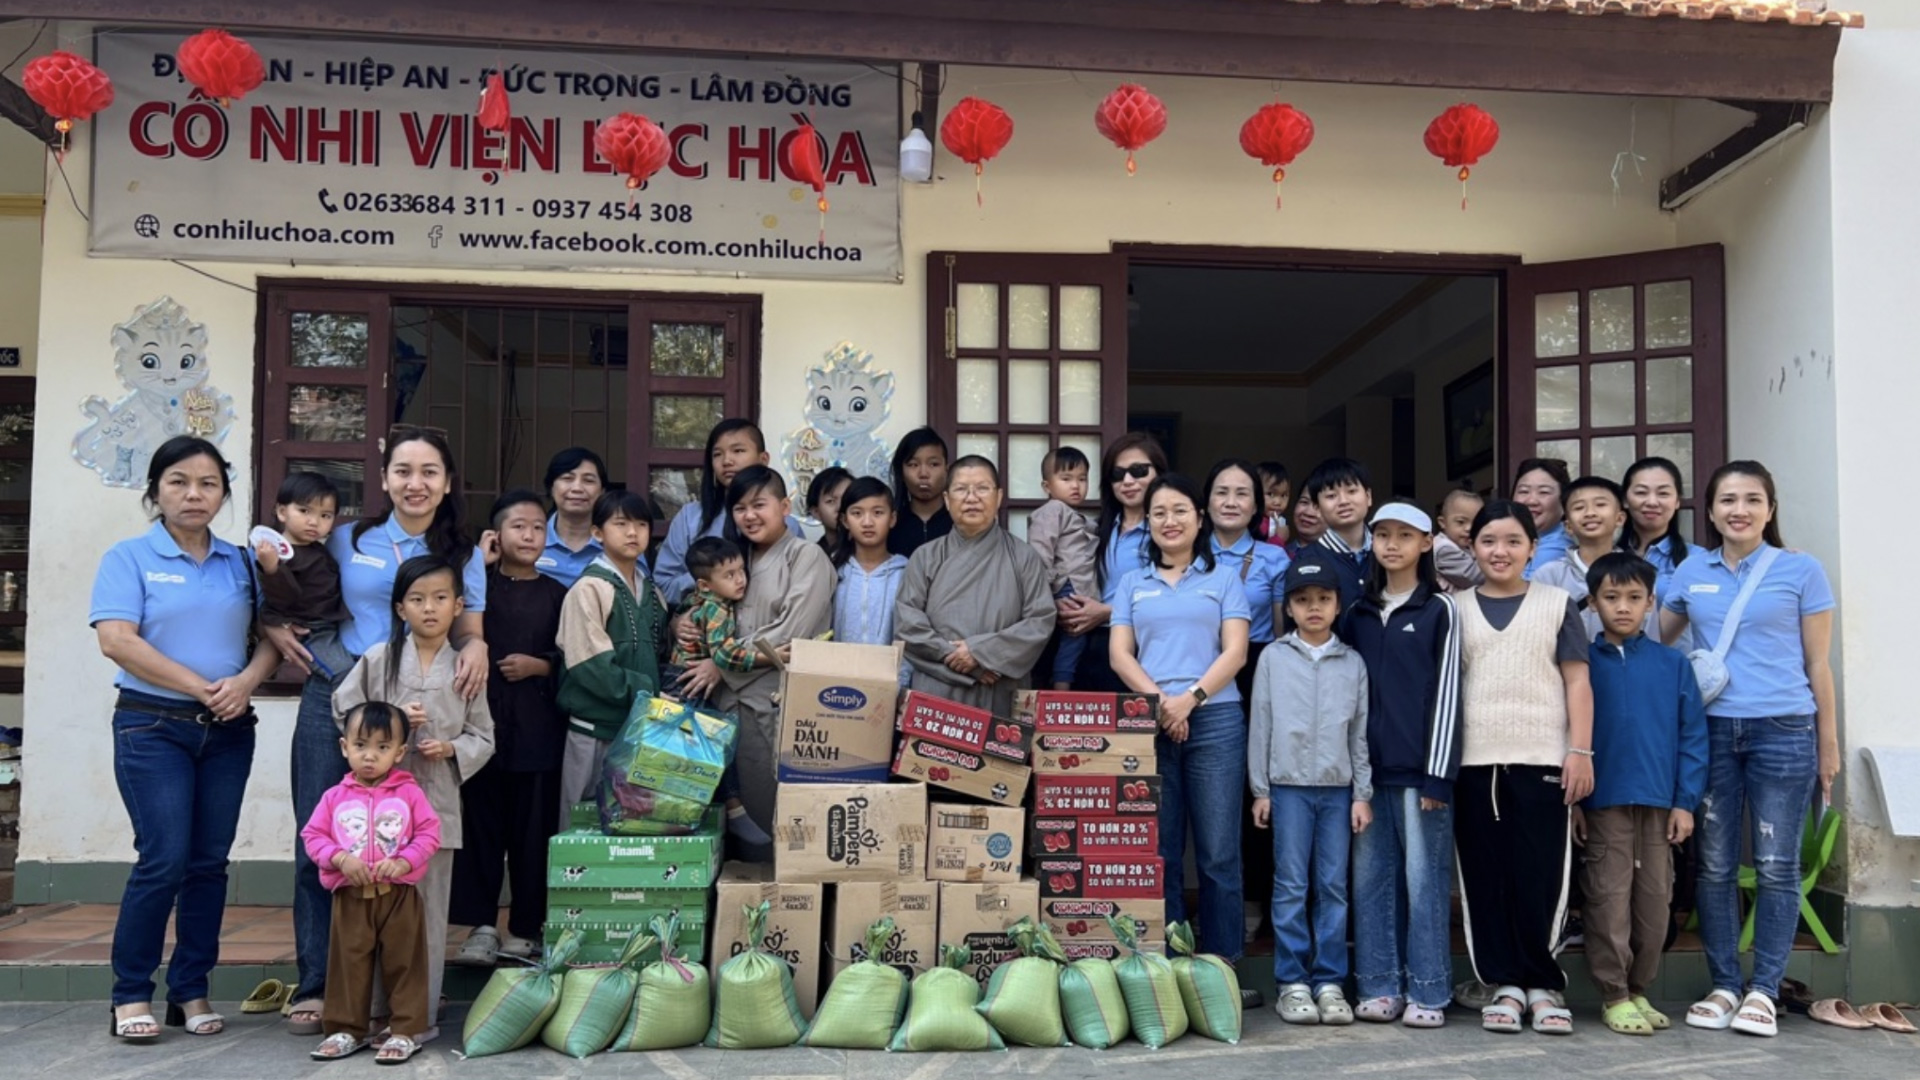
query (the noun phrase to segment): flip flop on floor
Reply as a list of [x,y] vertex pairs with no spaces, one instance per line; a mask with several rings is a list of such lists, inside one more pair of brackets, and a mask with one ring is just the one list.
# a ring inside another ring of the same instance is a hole
[[1815,1001],[1809,1008],[1809,1017],[1816,1021],[1851,1030],[1869,1029],[1874,1026],[1869,1020],[1862,1016],[1844,999],[1830,998]]
[[290,1003],[285,1013],[285,1027],[288,1033],[297,1036],[311,1036],[321,1034],[323,1029],[321,1012],[324,1003],[319,999]]
[[367,1047],[367,1041],[342,1032],[328,1036],[320,1045],[310,1052],[310,1058],[322,1061],[338,1060],[352,1055]]
[[1878,1002],[1866,1006],[1860,1013],[1876,1027],[1904,1034],[1916,1034],[1916,1027],[1894,1006],[1885,1002]]
[[281,1011],[293,989],[280,980],[271,977],[257,985],[251,993],[241,1004],[241,1012],[245,1014],[267,1013]]

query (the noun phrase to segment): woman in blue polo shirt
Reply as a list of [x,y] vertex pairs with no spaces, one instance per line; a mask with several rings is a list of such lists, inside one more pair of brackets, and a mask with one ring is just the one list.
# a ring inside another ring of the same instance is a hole
[[1621,482],[1625,497],[1627,520],[1618,542],[1619,549],[1641,556],[1656,569],[1655,597],[1662,602],[1669,594],[1675,569],[1687,558],[1690,548],[1685,537],[1679,512],[1684,485],[1679,467],[1669,459],[1655,456],[1638,460],[1627,470]]
[[[465,608],[455,622],[451,640],[459,650],[454,686],[469,700],[484,692],[489,663],[481,626],[485,603],[485,560],[466,536],[453,454],[443,432],[433,429],[396,424],[387,437],[380,480],[392,510],[335,530],[328,540],[329,551],[339,565],[343,598],[349,615],[339,631],[342,644],[356,660],[376,643],[387,640],[394,624],[391,590],[401,562],[428,553],[445,559],[461,570]],[[262,628],[287,659],[309,671],[297,716],[292,748],[292,783],[295,821],[308,821],[322,796],[342,776],[338,729],[332,706],[332,692],[348,671],[316,670],[294,633],[283,626]],[[318,1035],[330,936],[331,898],[301,845],[295,845],[294,927],[299,979],[286,1022],[290,1034]]]
[[1130,691],[1160,695],[1160,731],[1155,741],[1162,780],[1160,835],[1168,921],[1186,920],[1183,866],[1187,832],[1191,825],[1199,874],[1199,909],[1194,920],[1203,949],[1236,962],[1243,953],[1244,924],[1240,817],[1248,735],[1235,677],[1246,660],[1250,613],[1237,568],[1215,559],[1204,499],[1192,481],[1177,474],[1155,480],[1147,497],[1148,565],[1124,574],[1115,592],[1109,658],[1115,673]]
[[570,588],[601,551],[603,546],[594,537],[591,517],[594,503],[606,488],[606,466],[601,456],[589,449],[575,446],[559,451],[549,462],[544,482],[553,510],[548,521],[546,546],[535,565],[538,572]]
[[[1760,574],[1725,657],[1728,680],[1721,694],[1709,702],[1709,778],[1698,829],[1698,901],[1703,942],[1714,989],[1687,1012],[1689,1026],[1771,1036],[1777,1032],[1775,1004],[1798,922],[1801,826],[1817,788],[1827,800],[1840,767],[1835,689],[1829,657],[1835,601],[1821,565],[1809,554],[1783,549],[1774,479],[1759,462],[1733,461],[1714,471],[1706,491],[1710,550],[1693,555],[1675,570],[1661,618],[1662,637],[1671,642],[1691,623],[1696,646],[1714,649],[1743,588]],[[1739,954],[1740,916],[1736,881],[1744,839],[1751,845],[1758,878],[1754,923],[1752,978],[1742,984]],[[1743,822],[1749,815],[1755,824],[1743,838]]]
[[208,975],[217,961],[227,882],[227,863],[253,758],[257,722],[249,699],[278,659],[265,643],[248,652],[256,595],[247,555],[210,532],[210,523],[230,495],[230,468],[215,446],[202,439],[179,435],[160,445],[150,461],[144,503],[156,520],[143,535],[120,542],[104,555],[94,585],[89,616],[103,654],[120,668],[113,724],[115,776],[132,824],[136,861],[125,886],[112,946],[114,1034],[130,1041],[151,1041],[160,1033],[151,1011],[154,973],[161,962],[168,918],[176,913],[175,946],[168,967],[168,1023],[196,1035],[217,1034],[225,1022],[208,1004]]
[[1573,545],[1565,529],[1563,494],[1572,481],[1566,463],[1560,459],[1531,458],[1522,461],[1516,469],[1511,498],[1530,512],[1538,539],[1533,556],[1525,568],[1524,576],[1529,579],[1538,568],[1560,560]]
[[1101,458],[1101,512],[1097,528],[1098,558],[1095,564],[1096,580],[1103,592],[1099,599],[1075,596],[1056,601],[1057,625],[1069,634],[1088,636],[1074,689],[1118,693],[1126,688],[1108,663],[1109,624],[1120,582],[1128,572],[1146,566],[1146,497],[1150,485],[1169,470],[1166,455],[1151,435],[1130,431],[1111,442]]

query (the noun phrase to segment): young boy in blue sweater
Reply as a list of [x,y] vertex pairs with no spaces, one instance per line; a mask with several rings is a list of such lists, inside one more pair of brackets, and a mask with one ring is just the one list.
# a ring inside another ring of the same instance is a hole
[[1642,1036],[1670,1026],[1670,1019],[1653,1008],[1645,994],[1655,977],[1669,925],[1674,865],[1669,847],[1689,837],[1707,780],[1709,739],[1704,704],[1687,657],[1645,636],[1643,629],[1653,602],[1656,568],[1636,555],[1618,551],[1595,560],[1587,575],[1589,601],[1603,628],[1592,649],[1594,791],[1573,812],[1573,836],[1583,850],[1585,948],[1593,980],[1604,998],[1604,1022],[1615,1032]]

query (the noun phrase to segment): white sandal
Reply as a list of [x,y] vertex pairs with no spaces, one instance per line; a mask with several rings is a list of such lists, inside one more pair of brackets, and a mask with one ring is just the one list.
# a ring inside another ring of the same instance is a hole
[[1311,996],[1307,985],[1297,983],[1282,986],[1275,1010],[1282,1020],[1290,1024],[1311,1025],[1321,1023],[1320,1013]]
[[1732,990],[1717,988],[1688,1009],[1685,1019],[1687,1026],[1710,1030],[1726,1030],[1733,1022],[1736,1010],[1740,1007],[1740,996]]
[[309,1055],[312,1060],[327,1061],[338,1060],[352,1055],[367,1047],[368,1041],[344,1032],[338,1032],[326,1037]]
[[1522,1010],[1527,999],[1526,992],[1517,986],[1507,985],[1494,990],[1491,1000],[1481,1010],[1483,1029],[1499,1033],[1518,1033],[1523,1030]]
[[1573,1033],[1571,1011],[1557,1004],[1552,992],[1537,989],[1527,991],[1528,1011],[1531,1017],[1531,1027],[1537,1033],[1553,1035],[1569,1035]]
[[1747,1034],[1764,1037],[1772,1037],[1778,1034],[1776,1007],[1774,1001],[1763,993],[1756,991],[1749,991],[1741,1002],[1737,1013],[1729,1025],[1732,1030]]

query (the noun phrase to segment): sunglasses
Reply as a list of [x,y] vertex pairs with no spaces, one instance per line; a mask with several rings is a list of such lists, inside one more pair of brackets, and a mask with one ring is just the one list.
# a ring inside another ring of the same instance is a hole
[[1108,475],[1109,482],[1117,484],[1129,477],[1136,479],[1145,479],[1154,472],[1154,466],[1149,463],[1135,463],[1128,466],[1116,466],[1111,469]]

